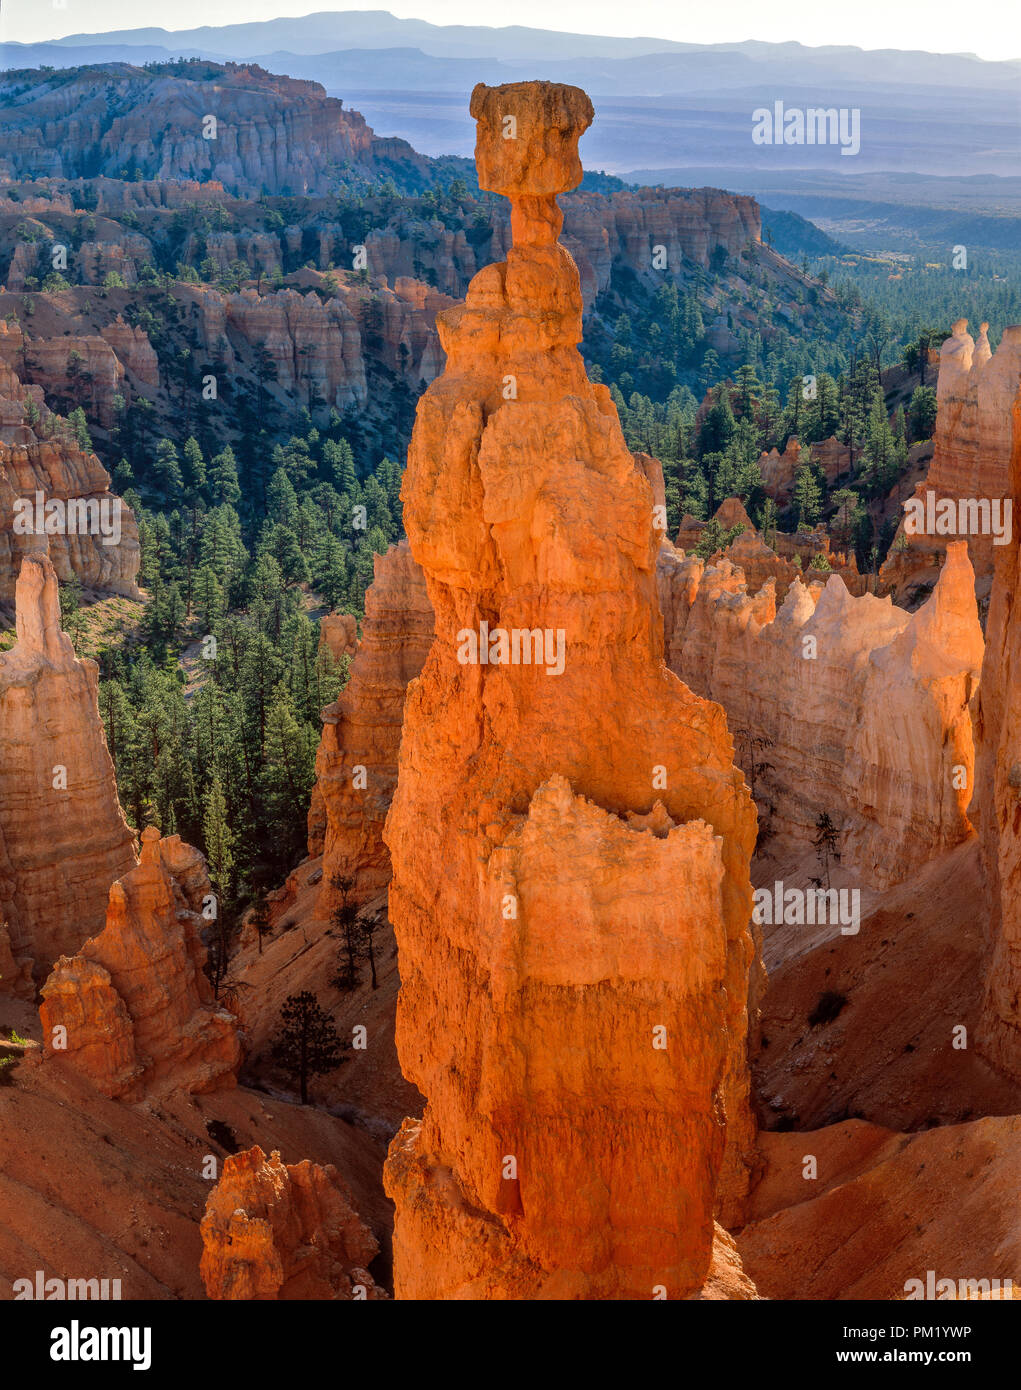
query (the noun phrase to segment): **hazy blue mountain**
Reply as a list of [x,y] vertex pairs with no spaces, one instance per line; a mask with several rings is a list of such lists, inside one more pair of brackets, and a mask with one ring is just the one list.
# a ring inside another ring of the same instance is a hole
[[[871,174],[1021,176],[1021,61],[986,62],[972,55],[830,46],[811,48],[796,42],[693,45],[652,38],[623,39],[520,27],[440,26],[379,11],[356,11],[175,31],[147,28],[71,36],[45,44],[0,44],[0,67],[64,66],[113,61],[140,64],[184,55],[258,63],[270,71],[317,81],[360,111],[379,134],[403,137],[424,154],[471,156],[475,140],[467,99],[474,84],[541,78],[578,84],[591,93],[598,119],[581,146],[586,165],[620,174],[685,168],[700,182],[733,186],[741,171],[787,175],[799,170],[849,181]],[[861,150],[851,158],[834,146],[753,145],[753,111],[779,101],[787,107],[836,106],[860,110]]]

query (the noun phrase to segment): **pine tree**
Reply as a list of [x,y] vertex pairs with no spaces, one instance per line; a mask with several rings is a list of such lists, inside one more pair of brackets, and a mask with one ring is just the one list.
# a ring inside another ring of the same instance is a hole
[[200,446],[194,437],[189,437],[185,442],[183,449],[184,475],[186,484],[190,492],[198,493],[206,486],[206,467]]
[[230,898],[234,862],[234,837],[228,822],[227,805],[219,775],[215,772],[206,798],[203,831],[206,855],[210,869],[210,878],[219,891],[222,901]]
[[207,471],[207,484],[209,495],[214,502],[234,506],[240,501],[241,493],[238,478],[237,460],[229,445],[210,460]]
[[805,525],[811,526],[818,521],[821,497],[820,490],[810,468],[802,464],[796,474],[792,500],[799,526]]
[[183,487],[183,481],[176,448],[171,439],[163,438],[158,444],[153,466],[153,480],[156,486],[169,496],[180,493]]
[[309,990],[287,998],[281,1010],[279,1030],[273,1042],[273,1053],[282,1066],[299,1081],[301,1105],[308,1105],[308,1083],[310,1078],[335,1070],[345,1059],[342,1054],[345,1047],[331,1019]]

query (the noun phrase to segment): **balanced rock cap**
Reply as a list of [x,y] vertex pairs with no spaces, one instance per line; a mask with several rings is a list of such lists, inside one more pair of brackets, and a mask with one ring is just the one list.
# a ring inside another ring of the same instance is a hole
[[491,87],[481,83],[473,89],[469,110],[478,123],[475,156],[480,188],[510,196],[550,196],[571,190],[581,182],[583,174],[577,143],[594,119],[593,105],[585,92],[576,87],[542,81],[531,81]]

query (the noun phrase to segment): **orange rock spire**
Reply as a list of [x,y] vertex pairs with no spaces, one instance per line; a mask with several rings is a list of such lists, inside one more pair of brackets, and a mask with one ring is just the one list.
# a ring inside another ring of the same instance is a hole
[[[77,660],[69,637],[62,632],[56,571],[49,558],[41,553],[24,557],[17,585],[17,644],[0,657],[0,923],[6,923],[13,957],[21,970],[33,970],[38,980],[44,977],[57,956],[74,951],[102,927],[111,883],[134,865],[133,840],[121,810],[98,707],[98,668],[92,660]],[[2,972],[8,984],[14,976],[10,969]]]
[[359,902],[385,890],[390,878],[389,857],[381,836],[396,782],[405,693],[409,681],[420,673],[432,640],[433,618],[422,574],[405,541],[374,557],[374,582],[366,592],[364,634],[351,668],[350,680],[336,702],[323,710],[323,733],[316,761],[317,781],[309,817],[309,853],[323,853],[323,876],[317,911],[327,920],[341,899],[332,879],[338,875],[354,878],[353,894]]
[[68,1061],[108,1096],[134,1099],[154,1090],[175,1089],[197,1093],[234,1085],[241,1054],[235,1017],[214,1003],[211,988],[202,970],[207,954],[199,935],[200,913],[210,890],[202,854],[173,835],[162,840],[156,827],[143,831],[140,863],[111,886],[106,927],[73,957],[62,956],[42,989],[41,1017],[47,1054]]
[[582,302],[576,266],[557,238],[563,220],[555,198],[582,178],[576,143],[593,116],[581,90],[542,82],[474,89],[480,185],[511,197],[514,242],[506,263],[487,266],[472,281],[465,304],[438,317],[448,367],[420,401],[404,487],[406,529],[436,614],[436,636],[421,676],[408,687],[397,790],[384,834],[394,862],[390,906],[399,944],[402,985],[396,1033],[403,1070],[429,1100],[421,1122],[407,1120],[392,1145],[384,1180],[396,1205],[395,1290],[403,1298],[620,1298],[685,1297],[704,1283],[710,1263],[714,1204],[733,1214],[747,1185],[753,1132],[747,1097],[748,994],[754,955],[748,870],[756,821],[720,707],[695,697],[666,669],[656,587],[652,485],[626,448],[608,389],[588,382],[579,352]]
[[290,1300],[386,1299],[365,1267],[379,1252],[378,1242],[353,1207],[351,1196],[332,1165],[324,1167],[308,1161],[284,1166],[277,1151],[269,1157],[257,1146],[225,1159],[222,1176],[208,1198],[201,1226],[203,1249],[200,1268],[208,1296],[215,1300]]

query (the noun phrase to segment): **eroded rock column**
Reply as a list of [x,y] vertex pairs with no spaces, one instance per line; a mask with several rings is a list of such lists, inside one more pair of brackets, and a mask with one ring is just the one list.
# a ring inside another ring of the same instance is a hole
[[593,117],[584,92],[543,82],[474,90],[480,184],[511,198],[514,244],[507,259],[476,274],[464,303],[437,320],[449,363],[420,402],[404,487],[406,529],[436,614],[435,639],[421,676],[408,687],[397,790],[384,835],[393,860],[390,912],[398,933],[402,986],[396,1029],[402,1068],[429,1100],[422,1121],[407,1120],[391,1147],[385,1183],[396,1204],[395,1289],[404,1298],[618,1298],[685,1297],[701,1285],[709,1268],[715,1203],[734,1211],[747,1184],[753,1131],[747,1099],[748,990],[754,960],[748,868],[756,821],[720,707],[692,695],[664,665],[650,483],[626,448],[609,391],[588,381],[579,352],[582,306],[577,267],[557,239],[563,221],[554,196],[581,181],[577,142]]
[[122,814],[98,705],[98,667],[89,659],[76,659],[70,639],[62,632],[57,576],[49,557],[39,552],[23,559],[17,586],[17,643],[0,657],[0,923],[5,923],[14,962],[41,981],[59,955],[74,952],[103,926],[111,883],[134,866],[133,838]]

